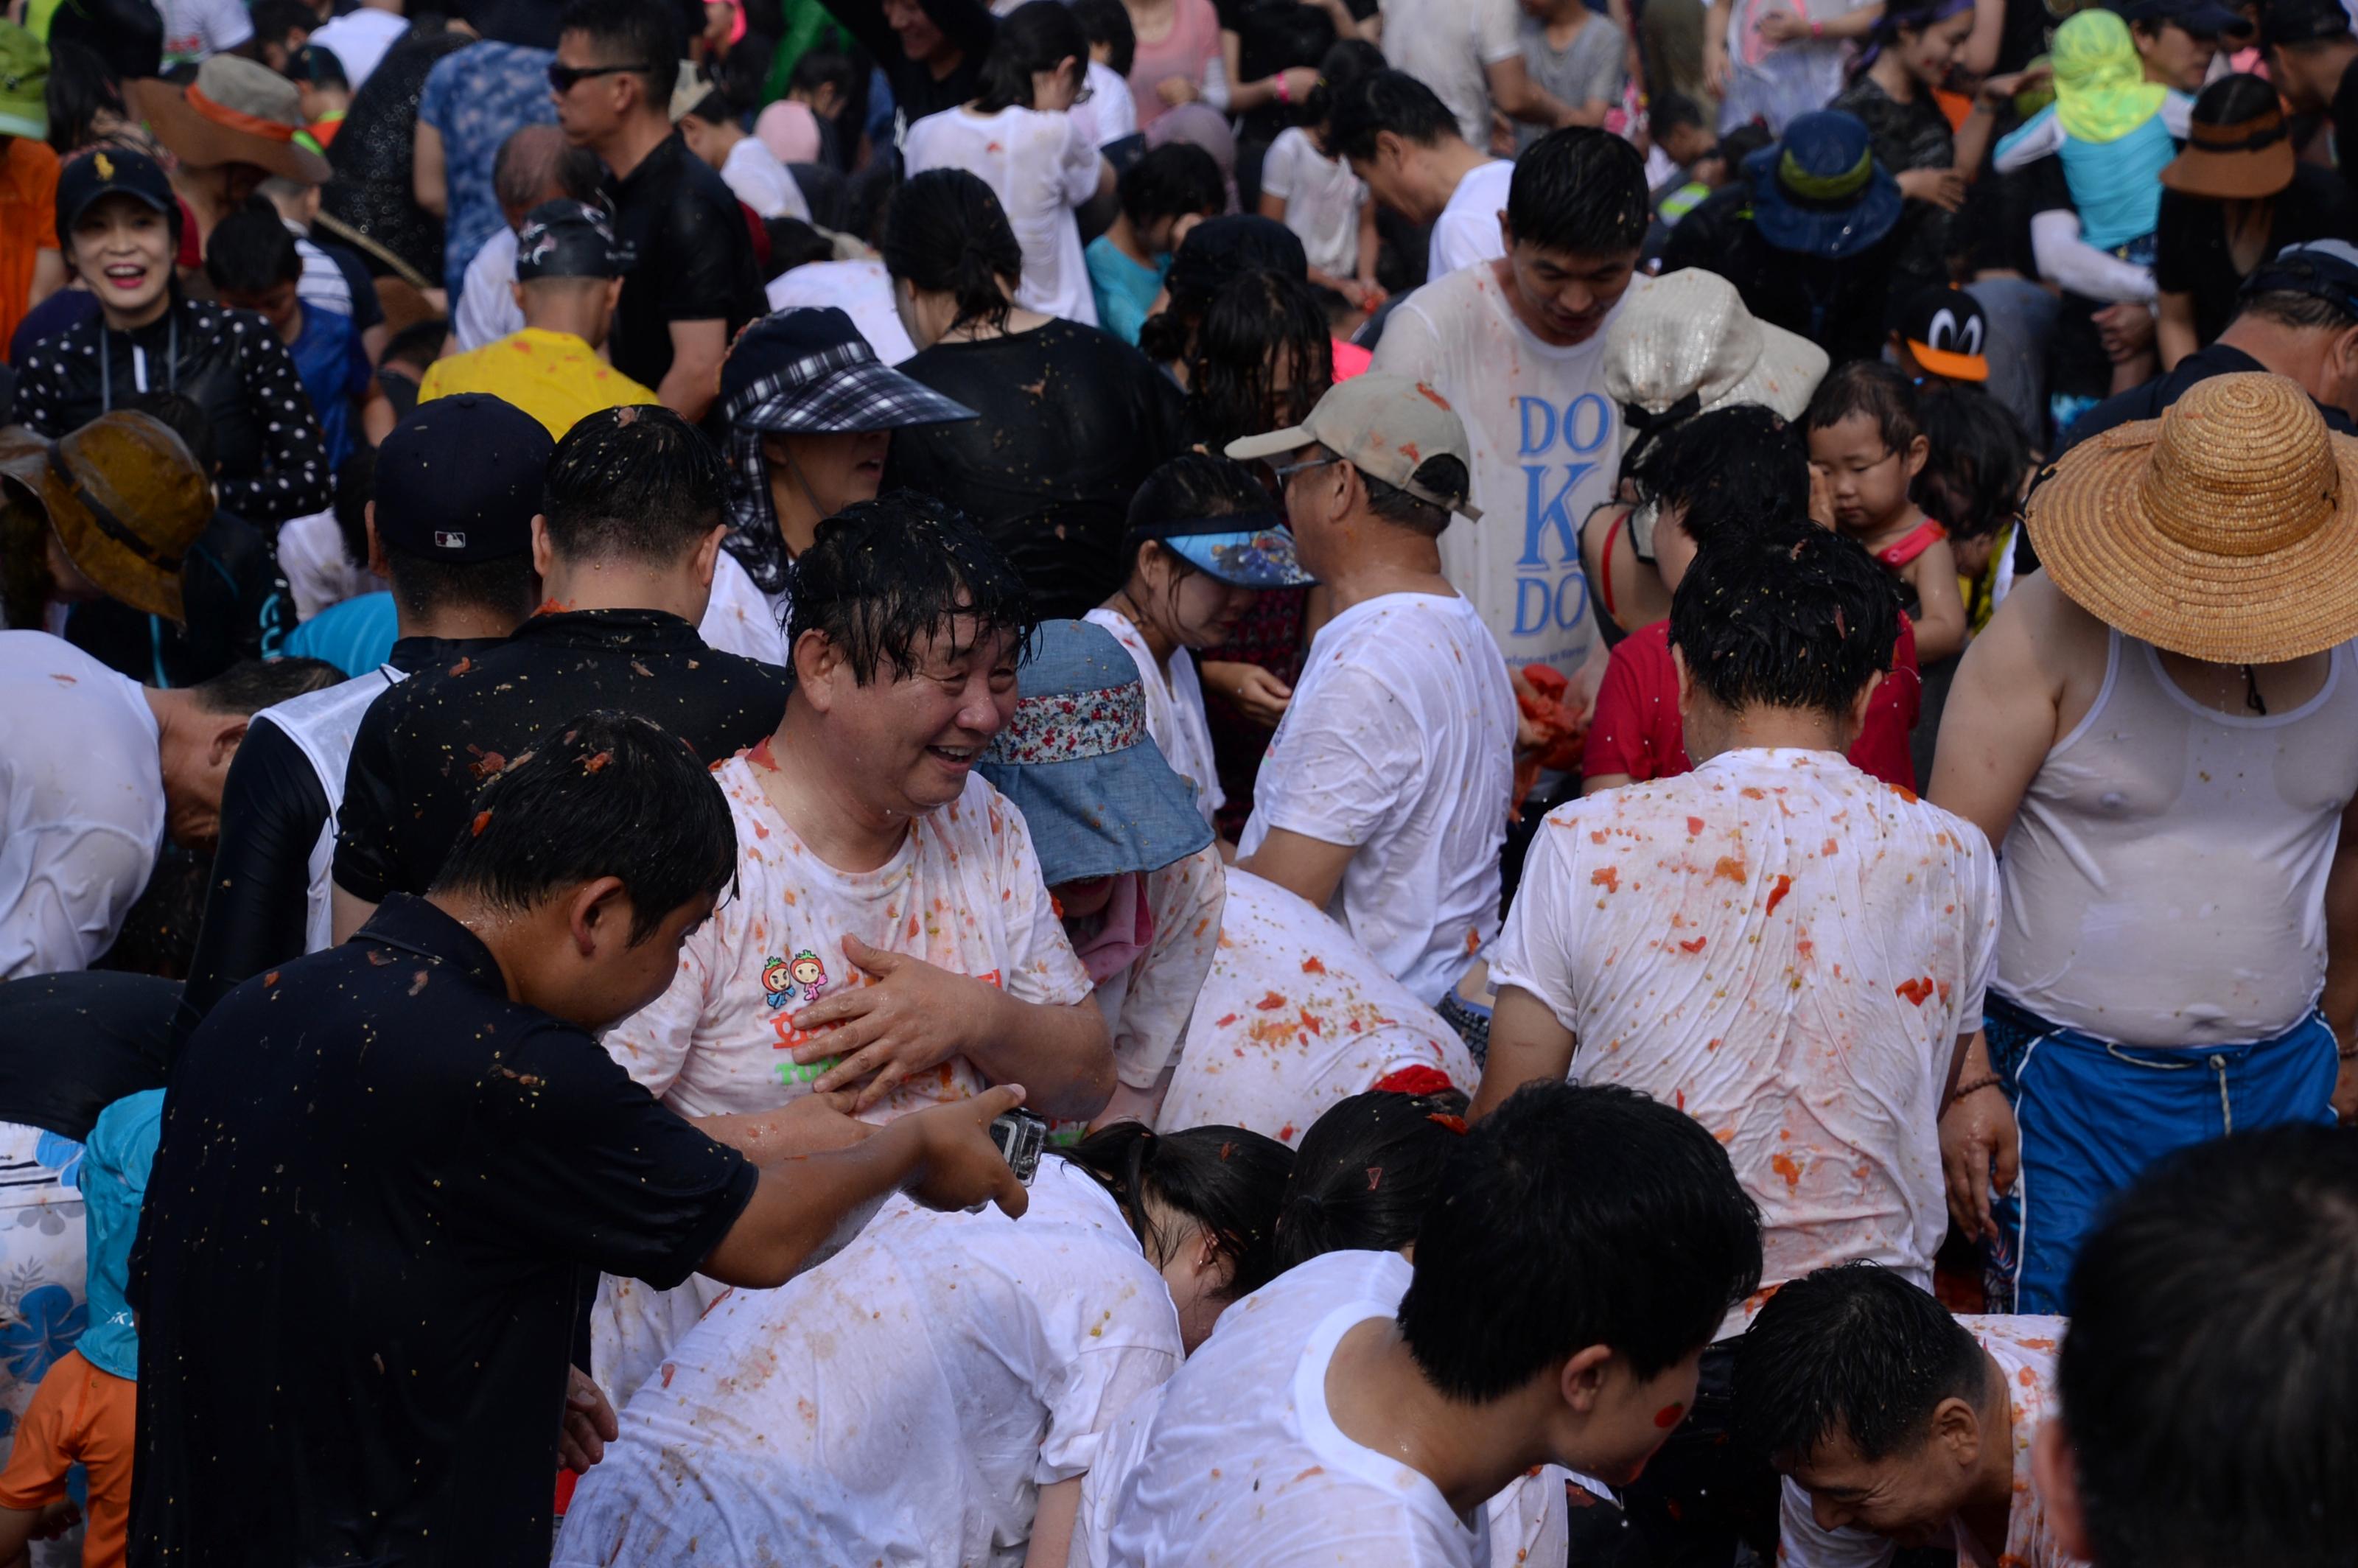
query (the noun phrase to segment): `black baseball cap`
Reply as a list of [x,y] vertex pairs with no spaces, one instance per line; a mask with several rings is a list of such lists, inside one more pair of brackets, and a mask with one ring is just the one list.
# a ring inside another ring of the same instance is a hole
[[2116,11],[2126,22],[2153,24],[2170,23],[2197,37],[2214,38],[2223,35],[2244,36],[2252,32],[2252,26],[2239,12],[2217,0],[2115,0]]
[[1985,348],[1987,322],[1981,306],[1971,295],[1957,287],[1942,286],[1921,290],[1909,299],[1901,318],[1901,336],[1919,364],[1931,374],[1949,381],[1985,382],[1990,374]]
[[601,207],[571,199],[542,203],[528,213],[517,234],[516,275],[519,281],[563,277],[613,278],[623,270],[611,220]]
[[61,235],[68,233],[88,208],[103,197],[118,194],[131,197],[167,217],[177,235],[181,221],[180,207],[166,174],[153,159],[140,153],[106,146],[73,158],[61,168],[57,187],[56,222]]
[[2358,317],[2358,248],[2340,240],[2325,240],[2285,247],[2273,258],[2262,262],[2241,284],[2240,297],[2247,300],[2260,294],[2287,293],[2305,295],[2328,302],[2345,314]]
[[2297,45],[2349,36],[2352,19],[2338,0],[2266,0],[2262,13],[2260,36],[2265,46]]
[[390,433],[380,448],[374,471],[374,521],[379,540],[409,555],[454,565],[522,555],[531,549],[531,521],[539,509],[545,475],[556,444],[540,420],[494,395],[462,394],[423,402]]

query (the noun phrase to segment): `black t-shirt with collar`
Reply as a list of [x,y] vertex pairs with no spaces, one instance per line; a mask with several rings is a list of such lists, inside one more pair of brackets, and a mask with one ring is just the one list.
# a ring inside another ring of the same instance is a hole
[[583,1030],[510,999],[496,959],[475,935],[428,901],[393,897],[351,941],[242,985],[218,1006],[177,1059],[132,1270],[131,1299],[143,1314],[130,1562],[149,1564],[546,1564],[566,1370],[576,1312],[600,1271],[669,1289],[694,1272],[738,1219],[759,1180],[750,1162],[661,1107]]
[[[2199,344],[2213,341],[2234,314],[2244,276],[2235,267],[2228,241],[2224,203],[2166,189],[2161,194],[2157,229],[2156,285],[2162,293],[2182,293],[2190,296]],[[2358,235],[2358,201],[2338,171],[2307,163],[2296,165],[2291,184],[2271,200],[2268,237],[2259,251],[2265,260],[2288,247],[2329,239],[2348,241]]]
[[674,322],[720,319],[729,341],[744,324],[766,312],[766,300],[743,209],[720,177],[688,151],[681,134],[676,129],[624,178],[608,184],[615,209],[616,237],[631,256],[609,343],[614,368],[650,388],[658,388],[674,358],[669,329]]
[[528,620],[511,638],[480,655],[416,673],[372,704],[358,731],[348,767],[333,870],[335,884],[365,902],[380,902],[391,892],[424,892],[472,816],[476,790],[550,728],[592,709],[613,709],[648,719],[684,739],[706,762],[718,762],[773,732],[784,711],[789,677],[779,668],[711,649],[687,621],[651,610],[544,612]]

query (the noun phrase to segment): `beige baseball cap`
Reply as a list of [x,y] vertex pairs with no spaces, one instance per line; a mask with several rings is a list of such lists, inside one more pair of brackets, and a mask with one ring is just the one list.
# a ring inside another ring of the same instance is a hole
[[1260,436],[1239,438],[1225,448],[1228,458],[1246,461],[1277,457],[1316,442],[1371,477],[1476,522],[1482,514],[1465,495],[1442,494],[1413,481],[1414,470],[1432,458],[1445,455],[1456,458],[1471,475],[1470,444],[1463,423],[1448,401],[1430,385],[1409,377],[1369,373],[1336,384],[1320,400],[1302,424]]

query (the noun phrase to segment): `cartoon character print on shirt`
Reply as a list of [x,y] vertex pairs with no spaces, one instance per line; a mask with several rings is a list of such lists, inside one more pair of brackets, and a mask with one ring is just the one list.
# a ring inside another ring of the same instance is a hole
[[791,961],[773,955],[763,966],[760,979],[769,1008],[781,1009],[796,1000],[807,1003],[819,1000],[828,983],[824,966],[817,955],[809,949],[797,950]]
[[1618,450],[1618,416],[1606,397],[1585,392],[1563,406],[1529,395],[1518,396],[1519,462],[1523,478],[1522,546],[1517,557],[1512,634],[1518,637],[1543,636],[1579,629],[1589,614],[1589,600],[1578,538],[1586,508],[1574,509],[1574,498],[1591,476]]
[[[794,1027],[789,1004],[809,1005],[818,1000],[830,983],[822,960],[812,948],[798,949],[791,961],[773,956],[765,962],[761,973],[761,983],[773,1015],[769,1022],[777,1038],[773,1049],[788,1053],[840,1026],[828,1023],[813,1032]],[[797,1063],[789,1058],[776,1064],[780,1080],[785,1087],[812,1083],[840,1064],[841,1056],[830,1056],[806,1063]],[[877,982],[855,968],[851,989],[860,989]],[[1001,971],[994,969],[975,978],[996,988],[1001,988]]]

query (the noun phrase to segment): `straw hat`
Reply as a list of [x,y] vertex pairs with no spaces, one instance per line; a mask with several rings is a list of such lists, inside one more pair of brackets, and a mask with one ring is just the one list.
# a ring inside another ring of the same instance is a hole
[[183,621],[182,566],[185,557],[210,522],[214,509],[211,485],[186,446],[170,428],[146,413],[116,409],[52,443],[21,428],[0,432],[0,502],[33,504],[45,514],[75,568],[109,596],[145,612]]
[[[1714,273],[1690,268],[1655,278],[1627,299],[1607,326],[1603,373],[1606,393],[1638,426],[1748,402],[1768,406],[1789,421],[1799,418],[1829,366],[1826,351],[1802,337],[1753,317],[1734,285]],[[1679,411],[1689,398],[1694,406]]]
[[294,140],[303,124],[296,84],[259,62],[230,55],[208,57],[186,90],[159,80],[129,82],[137,110],[148,120],[158,141],[187,166],[201,168],[243,162],[303,184],[322,185],[331,175],[328,161]]
[[2299,384],[2271,373],[2222,375],[2197,383],[2158,419],[2120,426],[2072,448],[2030,497],[2026,522],[2041,563],[2066,596],[2121,633],[2189,657],[2219,664],[2273,664],[2324,650],[2358,636],[2358,441],[2332,434]]

